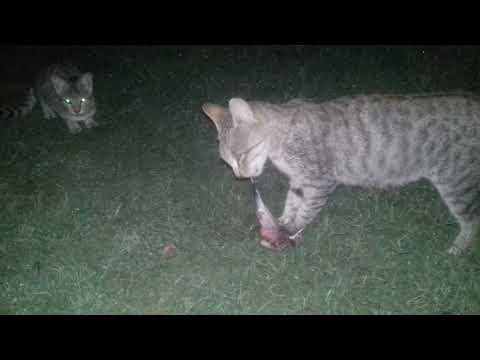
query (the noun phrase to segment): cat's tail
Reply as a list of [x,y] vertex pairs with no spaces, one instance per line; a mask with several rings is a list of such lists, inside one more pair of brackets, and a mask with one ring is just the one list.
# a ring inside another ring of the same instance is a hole
[[0,106],[0,120],[7,121],[20,118],[28,114],[32,111],[36,104],[37,100],[33,88],[30,88],[27,93],[25,98],[21,104],[16,107],[12,107],[7,105]]

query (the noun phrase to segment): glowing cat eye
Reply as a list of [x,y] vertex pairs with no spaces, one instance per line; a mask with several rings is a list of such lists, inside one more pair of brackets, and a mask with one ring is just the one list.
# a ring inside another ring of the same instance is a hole
[[71,104],[71,100],[67,98],[64,98],[63,101],[67,104]]
[[85,98],[81,98],[81,102],[84,103],[86,102],[86,99]]

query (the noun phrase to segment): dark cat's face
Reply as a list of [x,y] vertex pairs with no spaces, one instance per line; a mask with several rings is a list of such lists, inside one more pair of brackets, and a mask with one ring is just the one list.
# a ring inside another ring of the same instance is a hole
[[220,156],[232,169],[236,177],[240,178],[257,177],[262,173],[265,163],[268,157],[268,139],[262,133],[258,131],[258,124],[248,104],[239,98],[230,100],[228,109],[214,104],[204,104],[202,108],[205,113],[214,123],[217,129],[218,135]]
[[65,112],[73,116],[83,116],[87,114],[90,114],[95,111],[95,100],[93,94],[93,81],[91,73],[85,73],[77,79],[71,82],[56,75],[52,75],[52,80],[55,90],[59,97],[62,106]]

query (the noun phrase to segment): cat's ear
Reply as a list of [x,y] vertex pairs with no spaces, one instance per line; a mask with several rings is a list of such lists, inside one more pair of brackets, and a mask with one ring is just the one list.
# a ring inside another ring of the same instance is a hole
[[216,127],[218,132],[220,132],[221,127],[224,120],[227,115],[227,109],[221,106],[213,104],[207,103],[206,103],[202,105],[202,109],[205,114],[213,121]]
[[253,112],[250,106],[247,102],[242,99],[238,98],[232,98],[229,102],[229,109],[233,119],[234,125],[236,126],[242,123],[252,124],[256,121],[254,117]]
[[93,89],[93,77],[92,73],[86,72],[88,73],[84,73],[78,80],[78,86],[83,89],[84,89],[90,94],[92,93]]
[[69,84],[62,78],[55,74],[52,74],[51,79],[52,82],[54,87],[57,94],[62,94],[69,86]]

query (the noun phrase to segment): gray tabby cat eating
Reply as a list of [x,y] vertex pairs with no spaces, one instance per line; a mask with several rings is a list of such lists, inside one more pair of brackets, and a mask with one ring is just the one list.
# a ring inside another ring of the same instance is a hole
[[315,217],[325,205],[329,194],[340,184],[379,188],[404,185],[423,178],[428,179],[439,192],[443,200],[460,225],[460,231],[448,252],[452,254],[459,254],[470,246],[478,233],[480,221],[480,103],[478,96],[466,93],[391,95],[361,95],[336,99],[317,103],[296,99],[283,104],[276,104],[232,98],[227,107],[211,104],[203,104],[203,110],[216,126],[218,135],[220,156],[232,169],[237,178],[257,177],[261,175],[267,159],[290,180],[283,213],[278,220],[278,225],[287,230],[290,236],[280,236],[281,241],[270,241],[269,247],[273,249],[284,249],[289,237],[304,229]]

